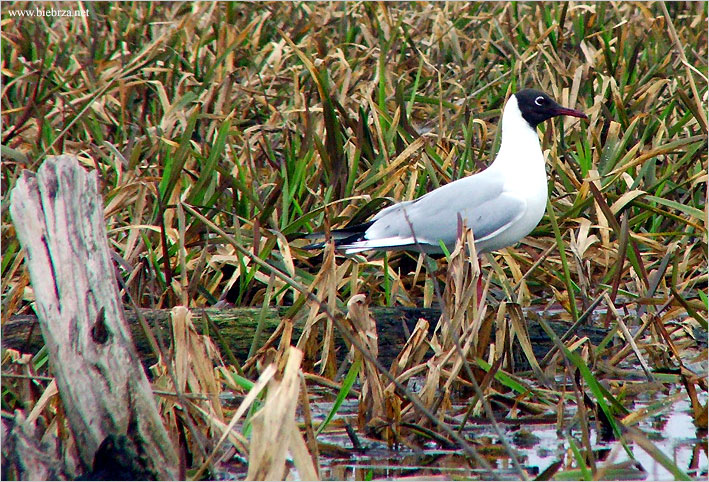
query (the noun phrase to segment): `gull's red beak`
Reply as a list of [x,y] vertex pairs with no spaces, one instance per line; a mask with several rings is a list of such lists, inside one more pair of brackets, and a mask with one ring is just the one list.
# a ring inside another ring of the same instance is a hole
[[557,116],[561,115],[565,115],[586,119],[588,119],[588,116],[582,112],[574,109],[564,107],[560,107],[556,109],[555,113]]

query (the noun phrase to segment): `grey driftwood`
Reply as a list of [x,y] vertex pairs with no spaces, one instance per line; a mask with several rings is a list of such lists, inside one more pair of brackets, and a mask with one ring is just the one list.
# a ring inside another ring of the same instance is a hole
[[10,213],[20,242],[24,250],[36,301],[36,311],[44,341],[48,349],[51,368],[81,460],[87,469],[92,468],[94,456],[103,440],[121,438],[130,441],[150,472],[160,479],[176,480],[178,460],[170,438],[163,424],[149,383],[132,342],[129,328],[126,322],[107,243],[102,200],[98,191],[98,180],[95,172],[87,173],[73,156],[64,155],[47,158],[36,174],[25,170],[12,191]]

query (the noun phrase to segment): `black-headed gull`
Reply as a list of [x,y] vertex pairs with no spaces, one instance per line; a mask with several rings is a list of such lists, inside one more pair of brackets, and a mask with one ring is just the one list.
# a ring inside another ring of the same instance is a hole
[[[543,217],[547,200],[547,182],[544,157],[536,129],[537,125],[553,117],[564,115],[587,118],[583,112],[561,106],[545,93],[532,89],[524,89],[510,96],[504,108],[502,119],[502,138],[499,151],[493,163],[485,170],[442,186],[414,200],[398,203],[381,210],[369,222],[333,231],[336,248],[350,254],[370,250],[423,250],[428,253],[442,253],[441,242],[451,252],[457,238],[459,218],[473,230],[477,252],[480,254],[513,245],[532,231]],[[322,242],[307,248],[322,247]]]

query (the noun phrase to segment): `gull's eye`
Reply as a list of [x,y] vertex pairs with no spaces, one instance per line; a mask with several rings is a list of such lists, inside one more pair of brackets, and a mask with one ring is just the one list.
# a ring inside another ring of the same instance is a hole
[[545,98],[542,96],[538,96],[534,101],[537,106],[543,106],[546,102]]

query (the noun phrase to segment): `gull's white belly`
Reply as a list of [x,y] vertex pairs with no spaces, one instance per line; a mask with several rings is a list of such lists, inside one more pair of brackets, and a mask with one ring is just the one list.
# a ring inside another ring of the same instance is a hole
[[[521,168],[517,168],[516,176],[507,176],[504,191],[524,199],[526,203],[526,209],[519,219],[500,232],[488,239],[481,240],[476,246],[479,252],[486,252],[504,248],[515,244],[530,233],[540,222],[545,212],[548,193],[546,173],[544,166],[544,159],[541,149],[537,147],[537,155],[527,156],[532,158]],[[521,153],[514,153],[513,157]],[[538,144],[536,137],[534,141]]]
[[506,229],[495,236],[477,243],[476,247],[479,252],[486,252],[504,248],[515,244],[530,233],[538,224],[542,218],[545,210],[546,198],[542,199],[532,199],[522,217]]

